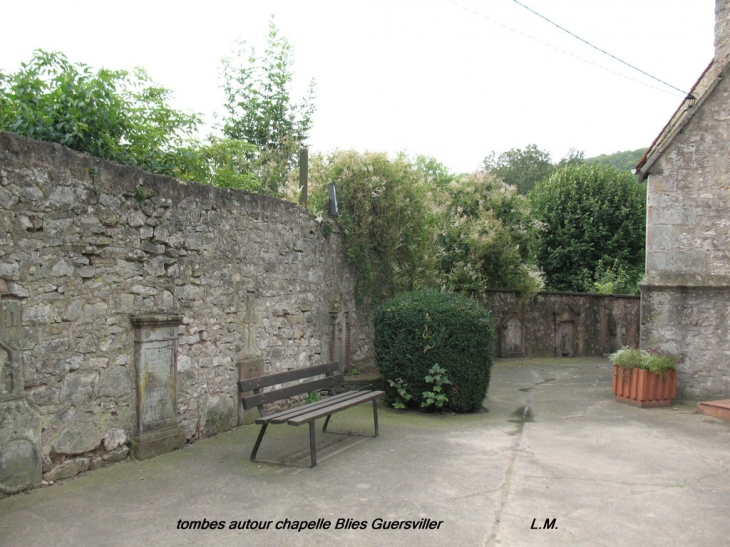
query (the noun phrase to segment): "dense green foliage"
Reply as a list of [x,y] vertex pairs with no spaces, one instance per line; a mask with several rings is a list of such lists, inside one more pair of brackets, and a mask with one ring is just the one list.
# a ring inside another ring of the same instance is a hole
[[[429,208],[428,189],[421,174],[404,155],[391,160],[385,153],[360,153],[348,151],[335,153],[327,157],[316,155],[310,157],[309,205],[315,214],[326,215],[328,201],[327,182],[336,181],[340,215],[339,222],[345,236],[348,258],[358,270],[358,295],[376,303],[393,294],[425,286],[433,281],[433,230],[434,216]],[[293,176],[290,183],[297,185]]]
[[607,155],[605,154],[585,159],[585,163],[593,163],[610,165],[620,170],[628,171],[632,171],[647,150],[646,147],[631,151],[622,151]]
[[655,374],[666,374],[667,371],[676,369],[677,363],[677,358],[672,355],[663,354],[625,347],[620,350],[610,355],[609,358],[613,364],[628,369],[636,368],[643,369]]
[[0,73],[0,129],[35,139],[59,143],[72,149],[119,162],[140,167],[151,172],[177,176],[182,172],[190,170],[194,161],[191,136],[200,122],[198,116],[177,111],[169,106],[170,91],[154,84],[143,70],[138,69],[133,73],[103,69],[95,72],[85,64],[71,64],[62,53],[50,53],[37,50],[30,62],[22,64],[16,73]]
[[[634,292],[643,270],[644,226],[644,188],[634,184],[629,174],[594,164],[599,161],[635,163],[642,150],[586,159],[574,149],[555,165],[547,152],[531,145],[485,158],[483,171],[457,176],[432,157],[409,158],[375,153],[338,152],[310,158],[309,209],[324,218],[327,208],[327,183],[336,181],[348,256],[359,272],[358,295],[375,304],[396,293],[427,287],[477,296],[489,288],[516,289],[529,296],[544,287],[544,275],[550,289],[611,293]],[[243,54],[223,62],[226,117],[223,121],[223,137],[210,136],[202,143],[193,138],[201,119],[169,107],[170,91],[155,84],[144,71],[91,70],[87,65],[70,63],[62,54],[39,51],[15,73],[0,73],[0,128],[33,138],[55,142],[101,157],[178,178],[298,200],[297,154],[312,128],[313,86],[298,105],[291,100],[292,50],[271,22],[265,55]],[[328,234],[333,224],[325,223],[322,231]],[[522,195],[534,187],[529,200]]]
[[522,149],[517,148],[508,150],[495,157],[494,151],[485,158],[483,163],[485,170],[492,173],[509,185],[515,187],[520,194],[526,194],[539,182],[550,176],[554,169],[549,153],[541,150],[536,145],[532,144]]
[[205,143],[194,147],[191,152],[191,161],[187,169],[180,173],[180,178],[197,182],[206,183],[225,188],[232,188],[257,193],[261,193],[262,183],[253,170],[250,156],[256,153],[256,147],[244,141],[233,139],[223,139],[210,136]]
[[[310,158],[309,179],[309,207],[313,213],[322,217],[326,216],[328,200],[326,184],[336,181],[340,213],[339,223],[344,231],[349,258],[358,272],[358,293],[375,304],[396,293],[426,287],[437,287],[447,291],[478,295],[488,288],[510,288],[532,294],[542,287],[541,277],[534,267],[535,235],[540,226],[531,220],[528,200],[485,171],[456,177],[432,158],[419,158],[414,162],[402,155],[392,159],[385,154],[349,152],[336,152],[328,156],[314,155]],[[298,200],[298,179],[294,172],[289,179],[288,196],[293,202]]]
[[478,295],[486,288],[508,288],[518,290],[530,295],[542,289],[543,283],[540,274],[534,267],[537,236],[540,226],[531,219],[528,200],[491,174],[483,171],[459,177],[448,185],[440,195],[440,200],[444,205],[437,238],[439,251],[439,276],[442,288],[449,291]]
[[292,102],[290,89],[292,78],[292,48],[286,39],[279,36],[278,31],[272,20],[270,24],[267,46],[262,58],[258,58],[253,48],[247,55],[242,46],[236,58],[223,60],[224,91],[226,96],[225,108],[228,115],[224,118],[223,132],[225,137],[254,144],[255,148],[245,154],[251,168],[261,183],[260,192],[277,196],[282,194],[288,173],[297,165],[299,149],[307,139],[312,123],[314,92],[314,81],[311,82],[307,96],[299,104]]
[[[480,409],[487,392],[494,353],[494,325],[489,312],[473,301],[459,295],[430,291],[400,294],[386,301],[375,313],[374,322],[375,331],[374,346],[376,363],[386,384],[386,400],[392,404],[401,400],[406,407],[419,408],[436,394],[444,394],[447,400],[442,407],[457,412],[474,412]],[[410,397],[406,401],[396,386],[400,386]],[[441,390],[433,390],[437,383]],[[445,377],[450,383],[444,382]]]
[[545,225],[538,242],[537,261],[545,273],[547,288],[555,290],[592,292],[612,282],[611,291],[604,290],[600,292],[626,292],[630,287],[635,291],[644,266],[645,226],[645,186],[638,184],[631,174],[606,165],[570,165],[558,170],[547,180],[537,185],[529,196],[532,203],[534,217]]

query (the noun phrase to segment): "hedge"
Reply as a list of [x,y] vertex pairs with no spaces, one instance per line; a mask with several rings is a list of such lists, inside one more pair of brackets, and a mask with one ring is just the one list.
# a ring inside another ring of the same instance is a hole
[[[488,311],[470,299],[454,294],[431,291],[402,293],[384,302],[374,315],[375,332],[374,341],[375,358],[386,387],[386,402],[392,404],[400,402],[411,408],[420,408],[424,399],[424,392],[432,391],[433,385],[425,380],[435,363],[447,371],[443,375],[452,383],[443,385],[448,400],[443,408],[458,412],[474,412],[480,409],[487,392],[494,355],[494,323]],[[397,387],[392,384],[400,385],[412,397],[407,400],[400,396]]]

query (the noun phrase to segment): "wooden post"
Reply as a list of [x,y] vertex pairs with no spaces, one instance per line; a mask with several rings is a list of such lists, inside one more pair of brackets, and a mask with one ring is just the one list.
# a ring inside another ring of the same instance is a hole
[[299,155],[299,183],[301,191],[299,202],[300,206],[306,208],[308,201],[308,148],[301,148]]

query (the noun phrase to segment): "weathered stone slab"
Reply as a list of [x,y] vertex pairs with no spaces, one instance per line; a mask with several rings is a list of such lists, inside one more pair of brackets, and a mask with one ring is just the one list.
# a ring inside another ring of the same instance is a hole
[[41,429],[41,418],[31,409],[24,396],[19,399],[0,401],[0,497],[41,485],[42,461],[40,449]]
[[176,374],[178,326],[182,323],[182,315],[143,315],[131,318],[134,328],[137,399],[137,431],[133,443],[133,455],[138,459],[145,459],[180,447],[185,443],[184,435],[177,424],[177,411]]
[[0,496],[10,494],[40,485],[42,464],[41,451],[41,418],[30,406],[26,399],[22,366],[21,349],[27,346],[28,333],[21,325],[21,303],[14,300],[3,300],[0,304]]

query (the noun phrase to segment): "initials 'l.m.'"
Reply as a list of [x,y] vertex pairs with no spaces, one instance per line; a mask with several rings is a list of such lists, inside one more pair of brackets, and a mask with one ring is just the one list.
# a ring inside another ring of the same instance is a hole
[[558,529],[556,525],[556,518],[551,519],[545,519],[543,526],[539,527],[535,525],[537,519],[535,518],[534,518],[531,524],[531,529]]

